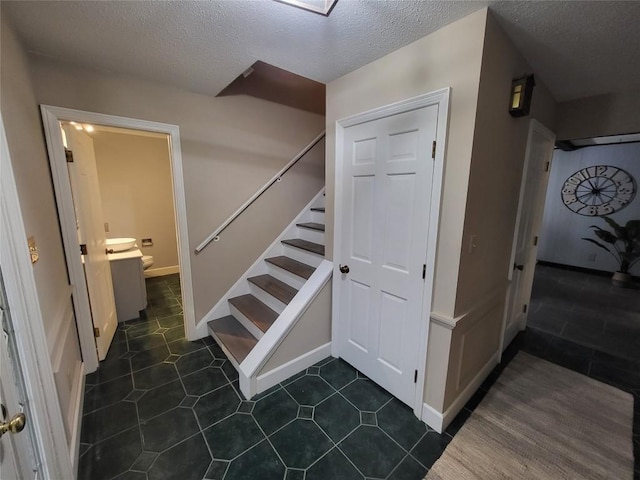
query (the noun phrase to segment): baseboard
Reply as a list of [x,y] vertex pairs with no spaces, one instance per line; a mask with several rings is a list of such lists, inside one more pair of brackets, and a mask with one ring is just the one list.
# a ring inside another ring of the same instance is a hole
[[443,415],[443,422],[442,429],[446,429],[453,420],[479,388],[480,386],[498,364],[500,352],[496,351],[478,373],[469,383],[462,392],[446,410]]
[[331,342],[329,342],[308,352],[264,374],[257,377],[257,390],[255,394],[260,393],[285,380],[331,355]]
[[[542,266],[546,266],[554,268],[578,272],[593,275],[605,277],[611,277],[615,273],[607,270],[599,270],[591,268],[572,265],[556,263],[542,260],[537,260],[537,264]],[[640,282],[640,276],[632,275],[633,281]]]
[[71,458],[72,467],[76,477],[77,475],[79,460],[79,454],[80,440],[82,421],[82,415],[84,403],[85,373],[84,363],[82,362],[77,370],[76,378],[74,378],[74,390],[71,394],[74,399],[73,407],[74,423],[72,431],[73,432],[69,447]]
[[421,416],[421,420],[426,423],[429,427],[433,429],[438,433],[442,433],[443,430],[444,418],[443,414],[439,412],[432,407],[427,404],[428,403],[423,403],[422,413]]
[[172,274],[176,274],[180,272],[179,265],[174,265],[174,266],[155,268],[148,269],[144,271],[144,277],[147,278],[158,277]]

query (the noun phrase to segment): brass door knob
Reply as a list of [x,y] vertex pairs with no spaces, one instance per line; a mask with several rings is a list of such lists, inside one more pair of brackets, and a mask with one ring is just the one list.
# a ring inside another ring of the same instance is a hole
[[1,436],[8,432],[15,434],[20,432],[23,430],[26,423],[26,417],[24,413],[18,413],[11,418],[8,422],[4,422],[0,423],[0,436]]
[[350,269],[349,269],[348,265],[340,265],[340,267],[339,268],[341,273],[345,274],[349,273]]

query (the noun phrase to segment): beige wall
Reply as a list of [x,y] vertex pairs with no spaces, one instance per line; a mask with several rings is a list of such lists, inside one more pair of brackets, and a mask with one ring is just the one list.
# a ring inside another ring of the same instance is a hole
[[327,188],[327,257],[333,258],[333,236],[335,164],[335,124],[337,120],[398,101],[447,87],[451,87],[448,137],[446,151],[443,194],[441,208],[433,303],[433,310],[449,315],[453,315],[464,217],[479,83],[486,10],[481,10],[328,84],[327,89],[327,159],[326,166]]
[[[215,228],[219,225],[323,129],[323,117],[258,99],[242,96],[214,98],[163,85],[76,68],[32,55],[31,63],[37,99],[40,103],[178,125],[180,130],[186,196],[188,231],[191,252]],[[323,157],[319,155],[304,162],[259,200],[258,207],[248,210],[222,239],[191,259],[196,319],[202,318],[246,269],[320,189],[323,183]]]
[[332,281],[330,280],[322,289],[306,311],[301,317],[261,370],[259,376],[263,375],[319,347],[331,342],[331,313]]
[[[145,255],[154,255],[153,269],[178,266],[178,256],[172,186],[172,178],[168,139],[141,135],[100,131],[96,131],[91,134],[94,144],[104,219],[109,225],[108,238],[125,237],[136,237],[138,245]],[[150,247],[142,247],[141,238],[152,238],[154,245]]]
[[[428,377],[424,395],[428,403],[444,413],[488,364],[495,361],[500,346],[510,259],[530,119],[535,118],[552,130],[555,125],[555,102],[546,87],[538,80],[534,92],[530,116],[515,119],[507,113],[511,80],[531,70],[493,17],[487,15],[480,84],[464,223],[463,246],[461,253],[454,315],[450,319],[454,324],[448,357],[435,358],[429,355],[428,373],[441,385],[433,385]],[[476,235],[476,248],[470,252],[471,235]],[[446,386],[443,392],[441,388],[442,377],[446,377]]]
[[72,310],[69,284],[50,176],[48,162],[38,107],[29,75],[26,53],[16,37],[5,15],[1,15],[0,90],[0,105],[20,203],[20,208],[27,236],[34,236],[40,252],[40,259],[33,267],[39,302],[44,321],[44,329],[50,349],[50,357],[58,359],[53,365],[61,410],[68,433],[76,412],[72,412],[74,399],[72,394],[80,378],[78,374],[81,360],[74,316],[67,314]]
[[[517,51],[491,14],[487,19],[475,129],[464,222],[463,245],[460,257],[456,303],[454,316],[462,314],[507,280],[516,215],[530,119],[535,118],[553,131],[555,118],[555,102],[541,80],[536,80],[530,116],[514,119],[508,112],[509,96],[512,79],[532,70]],[[476,235],[476,248],[470,253],[471,235]]]
[[616,94],[610,94],[591,97],[561,103],[558,105],[557,140],[566,140],[640,132],[640,90]]

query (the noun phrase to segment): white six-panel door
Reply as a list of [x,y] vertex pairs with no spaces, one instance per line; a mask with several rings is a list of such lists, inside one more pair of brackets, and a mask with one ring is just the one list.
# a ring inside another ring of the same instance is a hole
[[87,253],[84,257],[84,268],[91,307],[93,325],[99,332],[96,342],[99,360],[104,360],[107,354],[116,330],[118,322],[116,312],[110,265],[106,251],[106,238],[99,187],[93,140],[86,134],[66,124],[64,128],[69,149],[73,152],[74,161],[67,164],[75,209],[79,243],[87,245]]
[[340,290],[338,348],[341,357],[402,401],[413,406],[416,393],[415,376],[420,349],[426,340],[420,336],[421,318],[429,312],[423,312],[424,279],[423,267],[426,263],[434,165],[432,146],[436,136],[439,106],[431,105],[345,128],[343,135],[343,164],[341,248],[337,258],[344,270],[350,270],[334,280]]
[[535,120],[531,120],[530,126],[515,229],[512,253],[512,268],[508,276],[510,281],[507,297],[507,305],[504,330],[503,350],[507,347],[517,333],[525,328],[527,315],[526,306],[530,300],[536,263],[537,245],[537,239],[542,221],[548,181],[555,140],[555,135]]

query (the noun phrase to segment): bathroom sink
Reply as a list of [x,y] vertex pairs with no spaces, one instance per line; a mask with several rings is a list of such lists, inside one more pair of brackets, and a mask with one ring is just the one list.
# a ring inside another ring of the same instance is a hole
[[114,253],[119,252],[123,252],[128,250],[134,246],[136,239],[134,238],[115,238],[111,239],[106,239],[106,244],[108,249],[112,249]]

